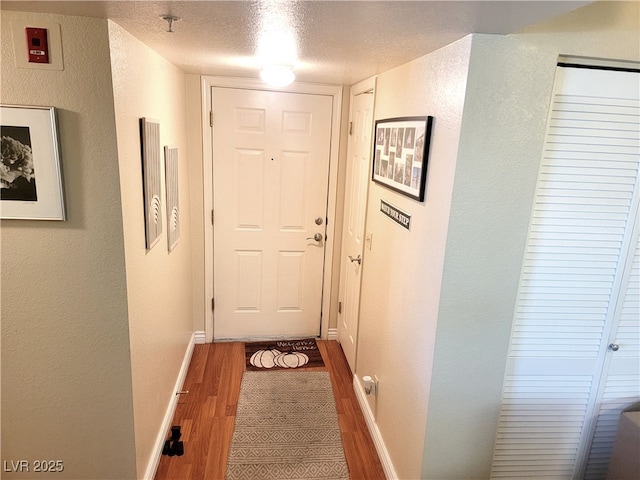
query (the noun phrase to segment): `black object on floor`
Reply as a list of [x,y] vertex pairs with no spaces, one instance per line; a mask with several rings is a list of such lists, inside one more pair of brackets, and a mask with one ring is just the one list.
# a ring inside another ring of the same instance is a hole
[[184,449],[183,442],[181,441],[176,441],[175,443],[174,441],[172,448],[176,456],[182,456],[184,453]]
[[169,455],[170,450],[171,448],[171,444],[170,440],[166,440],[163,447],[162,454],[163,455]]
[[162,452],[162,455],[175,456],[175,455],[182,456],[184,453],[184,446],[182,441],[178,441],[181,436],[181,426],[171,426],[171,437],[165,441]]

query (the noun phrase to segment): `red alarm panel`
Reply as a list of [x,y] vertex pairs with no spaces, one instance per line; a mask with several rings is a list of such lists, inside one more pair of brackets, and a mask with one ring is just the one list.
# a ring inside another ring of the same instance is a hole
[[33,63],[49,63],[49,53],[47,37],[47,29],[28,27],[25,29],[26,33],[28,57],[28,62]]

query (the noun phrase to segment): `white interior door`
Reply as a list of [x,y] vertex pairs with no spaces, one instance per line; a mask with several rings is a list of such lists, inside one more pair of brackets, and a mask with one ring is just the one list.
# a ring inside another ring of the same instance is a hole
[[331,133],[332,101],[331,96],[212,87],[213,118],[214,252],[214,339],[318,336],[320,332]]
[[367,199],[367,193],[370,176],[372,142],[374,95],[375,78],[354,86],[351,90],[350,133],[348,147],[348,158],[345,191],[345,204],[343,228],[340,292],[340,303],[338,325],[338,337],[352,372],[355,372],[359,313],[362,261],[364,254],[365,232],[365,218]]

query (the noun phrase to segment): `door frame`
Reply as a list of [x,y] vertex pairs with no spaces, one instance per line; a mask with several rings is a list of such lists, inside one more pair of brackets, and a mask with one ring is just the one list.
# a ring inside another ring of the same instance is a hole
[[[349,200],[347,196],[349,185],[347,184],[351,159],[352,135],[349,134],[347,144],[347,158],[345,162],[346,169],[344,182],[345,182],[344,202],[345,206],[343,213],[342,237],[340,259],[339,292],[339,301],[343,302],[343,309],[345,304],[344,292],[346,279],[346,272],[344,272],[344,265],[342,261],[346,254],[344,251],[348,219],[347,214],[351,211],[352,205],[346,205]],[[375,97],[377,82],[377,76],[373,76],[359,82],[351,87],[349,91],[349,109],[348,114],[350,123],[353,123],[353,111],[355,100],[357,96],[371,92],[373,96],[372,104],[371,135],[373,135],[375,120]],[[363,229],[363,239],[366,235],[369,187],[369,181],[367,181],[367,185],[363,193],[364,208]],[[359,317],[361,297],[362,281],[362,273],[361,271],[358,286],[358,314],[355,322],[359,325]],[[337,331],[338,341],[342,344],[342,336],[343,332],[341,328],[341,315],[340,312],[337,318]],[[355,377],[357,365],[357,332],[355,341],[356,345],[355,356],[353,363],[352,373]],[[360,254],[364,260],[365,254],[365,245],[363,243],[361,252],[354,252]],[[369,162],[371,166],[372,151],[370,149],[369,154]],[[371,170],[367,170],[370,179]]]
[[213,342],[213,313],[212,302],[214,291],[213,250],[213,226],[211,215],[213,209],[213,128],[210,123],[210,113],[212,106],[212,87],[225,87],[229,88],[293,93],[323,95],[332,97],[332,117],[328,188],[327,215],[329,220],[326,226],[327,240],[325,244],[325,254],[323,268],[323,281],[321,319],[321,338],[326,340],[328,336],[331,301],[332,270],[335,240],[338,179],[343,86],[318,84],[294,83],[284,88],[277,88],[269,86],[257,79],[235,77],[201,76],[201,106],[203,174],[203,219],[205,247],[204,252],[204,280],[205,342],[209,343]]

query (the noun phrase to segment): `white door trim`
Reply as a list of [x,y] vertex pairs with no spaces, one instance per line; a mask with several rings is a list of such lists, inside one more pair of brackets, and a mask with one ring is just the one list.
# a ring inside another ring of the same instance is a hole
[[258,79],[212,76],[201,76],[203,160],[203,200],[205,248],[204,257],[205,269],[205,339],[207,343],[213,342],[213,311],[211,305],[213,294],[213,226],[211,220],[211,212],[213,208],[213,176],[212,172],[213,150],[212,128],[210,125],[211,87],[224,87],[242,89],[280,91],[332,96],[332,118],[327,215],[329,219],[327,226],[327,241],[325,245],[321,331],[321,339],[328,337],[333,257],[334,253],[339,154],[342,108],[342,86],[315,84],[295,83],[285,88],[280,89],[268,86]]
[[[346,254],[344,248],[351,248],[347,244],[349,239],[348,230],[349,215],[354,207],[351,203],[350,192],[353,187],[353,176],[355,172],[350,175],[352,161],[354,136],[350,133],[347,144],[346,174],[345,175],[344,212],[342,234],[339,287],[339,299],[342,303],[343,311],[338,316],[337,328],[338,340],[341,344],[353,373],[356,373],[357,359],[357,330],[355,340],[356,348],[353,354],[347,349],[343,340],[349,336],[343,327],[344,322],[344,315],[349,315],[352,311],[348,305],[354,298],[347,298],[347,271],[345,267]],[[354,85],[350,89],[349,112],[349,120],[352,125],[356,125],[357,131],[357,123],[354,119],[354,107],[357,96],[372,93],[370,137],[373,133],[375,108],[375,92],[377,76],[373,76]],[[368,198],[368,181],[367,181],[362,200],[364,208],[362,222],[362,238],[364,239],[366,228],[366,221]],[[359,274],[357,289],[357,312],[359,317],[361,293],[361,273]],[[365,258],[364,245],[363,241],[362,250],[346,252],[354,255],[359,255]],[[351,318],[349,322],[359,322],[359,318]],[[369,151],[369,164],[371,164],[371,151]],[[367,175],[371,175],[370,168]]]

